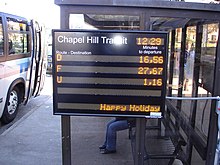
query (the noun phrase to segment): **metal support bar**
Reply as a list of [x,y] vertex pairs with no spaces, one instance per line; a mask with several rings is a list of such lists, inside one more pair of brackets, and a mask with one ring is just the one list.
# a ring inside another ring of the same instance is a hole
[[62,136],[62,165],[71,165],[71,138],[70,121],[70,116],[61,116],[61,120]]
[[217,103],[216,113],[218,114],[218,138],[217,142],[216,151],[214,163],[214,165],[219,165],[220,161],[220,100],[218,100]]
[[220,100],[220,97],[218,96],[214,97],[166,97],[166,99],[177,100]]
[[135,146],[134,161],[134,165],[144,165],[144,156],[145,152],[144,154],[145,142],[145,118],[137,118],[136,123],[136,131]]

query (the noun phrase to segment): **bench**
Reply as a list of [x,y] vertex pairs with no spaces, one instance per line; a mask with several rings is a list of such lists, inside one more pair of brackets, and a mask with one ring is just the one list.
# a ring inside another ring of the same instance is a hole
[[[148,165],[149,164],[154,164],[155,161],[157,164],[161,161],[160,165],[172,165],[175,159],[179,159],[183,161],[181,156],[182,146],[186,146],[186,143],[180,135],[172,132],[169,132],[173,129],[169,128],[168,121],[164,119],[146,119],[145,139],[144,152],[144,161],[146,161]],[[129,126],[129,132],[128,130],[129,138],[131,140],[132,152],[134,158],[135,147],[136,127]],[[161,135],[161,132],[162,128],[161,123],[166,130],[166,131],[165,135]],[[157,122],[156,124],[155,126],[155,122]]]

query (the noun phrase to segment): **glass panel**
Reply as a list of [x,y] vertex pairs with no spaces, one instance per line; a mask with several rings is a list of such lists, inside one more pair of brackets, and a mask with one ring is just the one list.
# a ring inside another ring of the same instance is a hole
[[[185,27],[185,26],[190,19],[186,18],[175,18],[159,17],[151,17],[150,19],[151,29],[155,31],[167,31],[174,30],[178,28],[182,28]],[[177,40],[180,41],[182,40]]]
[[212,92],[213,88],[214,73],[215,61],[216,50],[218,37],[219,25],[217,24],[204,24],[203,26],[203,30],[201,50],[201,81],[202,87],[206,90],[204,91],[200,90],[200,94],[204,94],[205,91],[205,95],[208,92]]
[[192,91],[194,63],[195,62],[196,30],[196,25],[202,24],[203,27],[201,48],[197,48],[197,50],[201,49],[201,51],[197,58],[202,58],[199,64],[200,66],[200,87],[199,94],[203,94],[205,89],[205,93],[212,91],[213,83],[214,72],[215,60],[216,49],[218,37],[218,31],[219,25],[216,23],[205,23],[211,21],[197,19],[179,18],[152,17],[150,20],[151,24],[151,29],[158,31],[167,31],[171,32],[171,30],[175,30],[175,46],[174,59],[169,59],[174,61],[173,79],[174,79],[172,88],[174,88],[173,92],[174,96],[176,93],[175,89],[178,81],[176,79],[179,75],[179,60],[181,52],[181,44],[182,28],[185,27],[187,28],[186,33],[186,46],[185,44],[186,50],[186,55],[184,63],[184,79],[185,79],[184,83],[183,94],[189,96],[191,96]]
[[27,45],[28,44],[27,41],[27,34],[13,33],[9,33],[9,54],[15,54],[26,53],[28,52]]
[[3,30],[2,19],[0,16],[0,55],[1,57],[4,53],[4,41]]
[[7,18],[8,28],[8,30],[19,31],[26,31],[27,30],[27,26],[26,23],[23,22],[19,20],[11,18]]
[[140,21],[139,16],[118,15],[106,15],[88,14],[70,14],[69,21],[69,28],[72,29],[87,29],[112,30],[139,30],[140,28]]
[[[173,69],[172,73],[168,73],[172,75],[171,77],[172,79],[172,84],[168,84],[170,85],[168,86],[172,88],[172,96],[177,96],[178,90],[178,89],[182,87],[182,85],[179,85],[180,64],[181,52],[182,33],[182,30],[190,20],[191,19],[185,18],[175,18],[157,17],[151,17],[150,20],[150,29],[154,31],[168,31],[170,32],[174,30],[175,32],[175,37],[174,48],[173,52],[170,52],[171,55],[173,53],[174,56],[173,59],[169,59],[171,63],[172,61],[173,63]],[[170,67],[170,65],[167,66]]]
[[16,54],[27,53],[28,51],[28,35],[29,35],[27,23],[23,21],[12,18],[7,18],[8,28],[9,31],[8,35],[9,41],[9,54]]
[[[212,95],[214,76],[215,62],[216,54],[216,50],[218,38],[219,28],[219,24],[215,23],[211,24],[204,24],[202,27],[202,37],[201,50],[200,71],[200,76],[199,80],[200,82],[200,86],[198,92],[199,96],[211,97]],[[211,102],[210,100],[203,100],[205,101],[200,101],[197,103],[197,107],[201,110],[201,113],[198,113],[196,117],[196,126],[200,132],[203,136],[207,137],[208,133],[209,121]]]
[[182,32],[182,28],[177,28],[175,31],[175,44],[174,59],[173,58],[174,62],[173,78],[172,91],[172,96],[177,96],[177,92],[179,87],[178,82],[179,84],[179,80],[180,68],[179,70],[180,64],[180,60],[181,48]]
[[184,64],[184,77],[183,92],[184,96],[186,96],[191,97],[192,95],[193,76],[194,68],[195,50],[196,34],[196,26],[189,26],[191,27],[187,27],[186,36],[186,44],[185,48],[186,48]]
[[[193,83],[194,73],[195,51],[196,33],[196,26],[190,26],[186,28],[186,42],[185,47],[184,66],[184,74],[183,89],[182,93],[183,97],[193,97],[192,92],[193,94]],[[193,109],[191,107],[191,102],[190,100],[186,100],[182,102],[182,106],[181,109],[185,111],[182,111],[183,114],[186,115],[188,121]]]
[[[173,83],[171,86],[172,88],[172,96],[177,96],[177,90],[182,87],[177,83],[180,78],[180,58],[182,54],[185,54],[184,59],[184,72],[183,76],[184,82],[182,88],[182,97],[186,97],[197,96],[199,97],[212,96],[214,77],[215,62],[218,37],[219,29],[219,24],[214,21],[202,19],[175,18],[156,17],[152,17],[150,20],[151,26],[151,30],[162,31],[169,31],[170,33],[175,31],[175,42],[172,42],[175,49],[169,54],[173,53],[174,57],[173,59],[168,59],[174,64],[173,71],[170,72]],[[201,137],[207,138],[208,132],[211,105],[211,101],[207,100],[197,101],[195,106],[194,104],[195,102],[185,100],[181,102],[181,113],[188,121],[192,119],[192,113],[196,113],[195,116],[195,130],[198,134],[202,135]],[[185,42],[185,50],[180,50],[184,47],[180,45],[184,41],[181,37],[186,35]],[[182,34],[182,29],[186,27],[186,34]],[[174,107],[176,104],[174,101],[173,103]],[[199,34],[199,36],[195,35]]]

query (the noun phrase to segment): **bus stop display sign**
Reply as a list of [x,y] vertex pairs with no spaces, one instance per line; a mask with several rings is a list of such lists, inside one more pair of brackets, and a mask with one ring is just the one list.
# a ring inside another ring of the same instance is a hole
[[162,116],[165,105],[166,83],[167,46],[167,33],[159,32],[137,31],[89,31],[67,30],[53,30],[53,102],[54,114],[63,115],[84,115],[107,116],[147,117],[152,118]]

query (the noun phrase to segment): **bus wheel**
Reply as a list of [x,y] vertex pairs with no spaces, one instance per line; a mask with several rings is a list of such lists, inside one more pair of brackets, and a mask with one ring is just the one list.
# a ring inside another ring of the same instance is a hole
[[2,122],[6,124],[12,121],[16,116],[18,110],[20,98],[19,95],[19,89],[16,87],[13,88],[13,89],[9,91],[6,102],[2,118],[1,117]]

